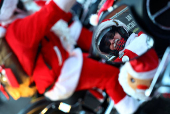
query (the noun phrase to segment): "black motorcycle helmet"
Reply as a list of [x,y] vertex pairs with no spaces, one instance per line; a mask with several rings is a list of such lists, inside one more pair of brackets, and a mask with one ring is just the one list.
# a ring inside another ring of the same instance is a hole
[[[103,57],[107,60],[111,61],[117,58],[118,56],[119,58],[119,51],[123,50],[125,46],[126,40],[128,39],[129,35],[128,30],[127,32],[127,28],[125,24],[118,20],[108,20],[103,22],[97,27],[97,28],[95,32],[95,45],[98,52]],[[109,40],[113,38],[116,32],[118,32],[120,34],[121,38],[117,45],[116,49],[115,50],[111,50],[110,48],[110,44],[111,44]]]

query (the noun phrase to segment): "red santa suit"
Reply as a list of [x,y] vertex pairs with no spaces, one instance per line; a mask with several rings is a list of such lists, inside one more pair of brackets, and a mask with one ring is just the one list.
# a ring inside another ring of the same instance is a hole
[[[6,35],[6,39],[8,43],[16,55],[23,68],[28,75],[32,76],[36,84],[37,90],[41,93],[45,93],[45,96],[53,100],[57,100],[64,99],[72,95],[75,90],[89,89],[95,87],[99,88],[103,90],[105,89],[108,94],[113,100],[117,109],[121,113],[132,113],[137,109],[140,104],[138,101],[126,95],[119,83],[118,80],[119,69],[114,67],[94,60],[87,57],[89,55],[85,53],[82,53],[79,48],[74,49],[71,45],[67,45],[67,40],[75,41],[69,38],[74,35],[70,34],[72,36],[67,36],[68,34],[61,34],[55,31],[58,25],[61,26],[58,22],[62,22],[63,20],[67,20],[67,13],[73,1],[61,0],[52,0],[45,6],[40,10],[32,15],[28,16],[23,19],[18,19],[11,23],[7,29]],[[78,39],[78,43],[83,43],[86,48],[88,48],[89,44],[88,36],[80,34]],[[45,92],[47,88],[53,84],[53,86],[50,91]],[[41,49],[37,56],[38,47],[41,42]],[[62,40],[66,40],[66,44],[63,44]]]

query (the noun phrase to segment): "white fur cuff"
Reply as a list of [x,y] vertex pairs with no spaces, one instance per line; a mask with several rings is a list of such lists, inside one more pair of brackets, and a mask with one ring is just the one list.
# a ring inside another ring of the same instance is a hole
[[75,41],[77,42],[78,39],[81,33],[82,27],[82,25],[80,21],[78,20],[74,21],[74,22],[70,27],[70,34]]
[[120,114],[132,114],[137,110],[141,103],[142,102],[138,101],[135,99],[131,97],[127,96],[125,96],[121,101],[116,104],[115,103],[115,107]]
[[72,56],[68,58],[65,62],[62,68],[61,73],[59,76],[58,80],[55,84],[52,90],[49,91],[45,93],[45,96],[49,98],[49,99],[53,101],[65,99],[71,96],[74,92],[76,88],[79,81],[79,79],[82,67],[83,61],[83,59],[81,49],[78,48],[74,50],[73,51],[71,55]]

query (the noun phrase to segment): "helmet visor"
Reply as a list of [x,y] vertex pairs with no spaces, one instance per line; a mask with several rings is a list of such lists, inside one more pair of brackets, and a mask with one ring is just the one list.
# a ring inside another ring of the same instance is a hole
[[[98,41],[96,42],[97,48],[99,52],[100,53],[104,55],[111,56],[113,56],[118,57],[119,55],[119,51],[123,50],[125,46],[126,41],[129,35],[128,34],[126,30],[122,27],[110,26],[112,27],[109,27],[105,29],[100,33],[98,37]],[[113,50],[110,49],[111,42],[110,41],[112,38],[113,40],[116,32],[119,33],[120,37],[120,39],[119,40],[115,40],[118,41],[113,45],[115,45],[115,49]]]

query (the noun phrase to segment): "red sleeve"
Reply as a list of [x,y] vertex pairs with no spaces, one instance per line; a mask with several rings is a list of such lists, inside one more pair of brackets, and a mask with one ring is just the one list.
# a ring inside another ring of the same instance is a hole
[[79,47],[85,51],[89,51],[91,46],[92,38],[92,33],[93,35],[92,31],[89,30],[83,27],[81,33],[77,42],[78,46],[81,46]]
[[[52,1],[47,5],[45,5],[45,6],[41,8],[42,9],[33,14],[23,19],[19,19],[13,22],[9,27],[7,31],[7,34],[12,35],[10,34],[14,35],[15,39],[18,42],[24,44],[22,45],[32,46],[36,45],[51,28],[59,19],[64,18],[65,15],[66,17],[66,13],[62,10]],[[7,37],[6,39],[10,41],[14,37]]]

